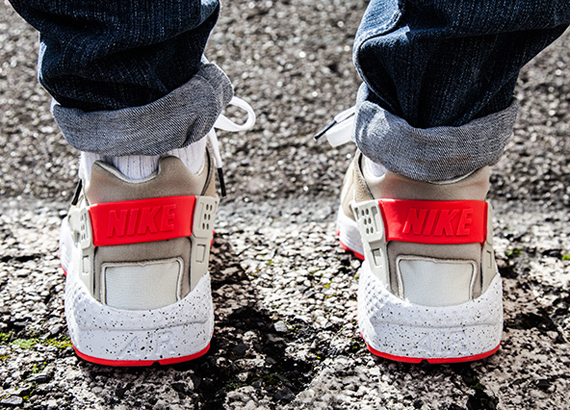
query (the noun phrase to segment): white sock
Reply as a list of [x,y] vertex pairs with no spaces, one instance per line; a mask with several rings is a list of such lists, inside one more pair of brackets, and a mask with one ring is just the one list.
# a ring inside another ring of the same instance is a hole
[[197,174],[202,168],[204,161],[204,156],[207,140],[205,137],[198,141],[189,145],[186,147],[172,150],[162,155],[150,156],[122,156],[118,157],[112,156],[106,156],[101,154],[88,152],[81,152],[79,171],[79,177],[84,181],[89,181],[91,176],[91,168],[94,162],[98,160],[111,164],[115,167],[126,177],[131,180],[140,180],[148,177],[157,170],[160,158],[166,156],[174,156],[180,158],[181,160],[192,173]]
[[376,163],[366,157],[364,157],[364,170],[366,174],[372,177],[378,178],[383,176],[386,172],[387,171],[385,167],[381,164]]

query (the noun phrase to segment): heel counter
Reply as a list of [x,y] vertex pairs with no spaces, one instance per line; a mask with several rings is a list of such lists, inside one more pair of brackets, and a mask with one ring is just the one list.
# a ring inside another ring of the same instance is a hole
[[[386,200],[382,199],[352,204],[362,237],[366,262],[371,272],[397,296],[419,305],[434,306],[448,306],[466,302],[476,298],[486,291],[496,274],[492,244],[491,222],[492,212],[484,201],[426,201]],[[406,207],[419,205],[426,206],[425,217],[418,231],[430,231],[430,235],[417,235],[405,241],[404,234],[414,233],[414,229],[408,227],[407,219],[400,216],[409,214]],[[438,234],[436,220],[429,222],[428,214],[438,215],[446,229]],[[469,212],[460,212],[452,207],[465,206]],[[463,220],[459,215],[467,215]],[[447,210],[451,206],[454,212]],[[427,225],[435,229],[426,229]]]

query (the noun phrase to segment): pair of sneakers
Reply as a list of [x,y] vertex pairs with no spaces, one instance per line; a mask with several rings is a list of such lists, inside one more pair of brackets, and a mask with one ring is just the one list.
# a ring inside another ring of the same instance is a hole
[[[157,171],[144,180],[132,181],[108,163],[94,162],[90,179],[78,190],[68,215],[63,221],[60,242],[62,267],[66,273],[65,308],[71,340],[78,355],[86,360],[104,365],[137,366],[177,363],[199,357],[207,352],[213,332],[213,313],[208,262],[213,235],[213,223],[218,203],[214,181],[217,152],[216,148],[213,157],[208,149],[202,170],[195,175],[176,157],[167,156],[160,160]],[[427,360],[432,363],[476,360],[487,356],[498,350],[502,328],[501,282],[494,259],[491,228],[492,210],[485,200],[489,183],[489,169],[484,168],[464,177],[442,183],[419,182],[388,172],[378,178],[367,169],[363,155],[357,152],[344,180],[337,223],[341,244],[362,259],[358,297],[358,316],[361,333],[371,353],[394,360],[412,362]],[[338,132],[338,126],[327,131],[329,137]]]

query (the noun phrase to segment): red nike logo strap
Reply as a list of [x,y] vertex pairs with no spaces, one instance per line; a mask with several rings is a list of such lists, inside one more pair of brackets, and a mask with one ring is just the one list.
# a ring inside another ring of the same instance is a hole
[[487,203],[483,201],[426,201],[414,200],[380,199],[379,203],[383,216],[386,232],[386,240],[430,244],[455,244],[484,243],[486,239],[487,217]]
[[191,236],[195,204],[196,200],[195,196],[172,196],[138,200],[101,203],[93,205],[89,208],[93,235],[93,245],[98,246],[103,246],[129,244],[164,240]]

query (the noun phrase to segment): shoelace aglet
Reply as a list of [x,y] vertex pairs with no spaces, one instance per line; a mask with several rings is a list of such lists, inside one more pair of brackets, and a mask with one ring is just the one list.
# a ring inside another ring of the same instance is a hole
[[314,140],[317,141],[329,130],[333,127],[338,123],[336,119],[334,119],[322,129],[316,133],[313,137]]
[[82,191],[83,182],[82,179],[79,179],[79,181],[74,192],[74,193],[73,197],[70,204],[75,206],[79,202],[79,198]]
[[314,140],[318,140],[330,130],[337,125],[349,119],[354,116],[357,108],[353,106],[335,115],[334,119],[322,129],[313,136]]
[[220,185],[221,195],[222,197],[226,197],[226,189],[225,182],[224,178],[223,171],[222,167],[218,167],[217,170],[219,183]]

